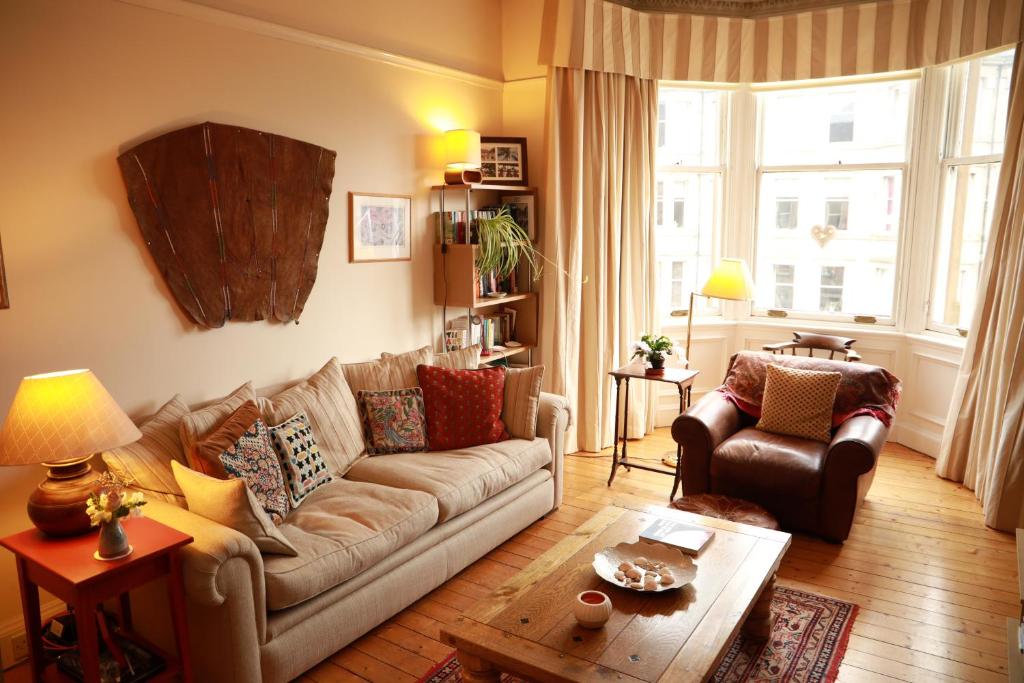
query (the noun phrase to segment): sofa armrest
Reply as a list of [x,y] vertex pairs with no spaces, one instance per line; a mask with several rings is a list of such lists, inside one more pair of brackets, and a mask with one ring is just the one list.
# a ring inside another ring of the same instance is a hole
[[538,413],[537,436],[548,440],[552,455],[552,461],[550,467],[554,481],[554,508],[559,507],[563,499],[565,442],[567,428],[572,424],[572,416],[568,401],[565,397],[545,392],[540,394],[540,403]]
[[144,509],[147,516],[193,537],[194,541],[181,549],[182,569],[185,592],[189,601],[207,608],[217,608],[228,602],[231,606],[248,604],[252,606],[243,617],[250,620],[254,618],[260,642],[265,642],[266,616],[265,583],[262,556],[252,540],[244,534],[174,505],[158,500],[150,500]]
[[719,444],[737,431],[740,425],[740,413],[733,403],[718,391],[711,391],[674,420],[671,431],[673,438],[683,449],[682,485],[685,496],[709,492],[710,488],[710,467],[712,454]]
[[822,537],[840,543],[848,537],[856,511],[869,490],[880,453],[888,434],[888,428],[876,418],[864,415],[853,417],[840,425],[829,446],[824,465],[819,526]]

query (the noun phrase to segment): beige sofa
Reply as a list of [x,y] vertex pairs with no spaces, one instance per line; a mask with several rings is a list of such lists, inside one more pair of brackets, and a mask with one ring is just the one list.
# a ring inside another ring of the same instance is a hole
[[[564,398],[542,393],[535,440],[516,439],[457,451],[373,456],[359,460],[344,477],[314,491],[278,528],[299,551],[298,556],[262,555],[249,537],[170,503],[154,500],[146,507],[146,515],[192,535],[195,541],[182,550],[194,674],[198,681],[286,681],[292,679],[406,607],[559,505],[562,497],[564,434],[571,418]],[[165,591],[157,585],[132,594],[137,626],[155,641],[169,647],[173,644]]]

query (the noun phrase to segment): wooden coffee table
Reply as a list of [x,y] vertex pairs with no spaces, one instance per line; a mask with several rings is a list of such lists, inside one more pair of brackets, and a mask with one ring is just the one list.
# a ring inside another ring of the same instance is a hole
[[[441,640],[457,649],[466,682],[498,681],[502,671],[544,683],[573,681],[662,682],[704,681],[715,671],[741,627],[763,637],[770,633],[774,576],[792,537],[788,534],[653,506],[638,510],[609,505],[591,519],[441,631]],[[699,568],[695,581],[679,590],[656,594],[637,592],[609,584],[598,577],[590,566],[596,552],[608,546],[637,541],[639,535],[657,516],[714,528],[715,536],[695,560]],[[576,625],[571,606],[580,591],[598,589],[611,596],[613,615],[601,630],[587,630]]]

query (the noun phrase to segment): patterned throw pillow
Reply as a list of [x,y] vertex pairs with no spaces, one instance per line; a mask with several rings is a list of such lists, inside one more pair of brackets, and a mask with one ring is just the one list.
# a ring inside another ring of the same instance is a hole
[[262,416],[255,401],[250,400],[245,402],[235,410],[217,427],[203,438],[193,443],[186,453],[187,463],[191,469],[215,478],[224,479],[229,478],[221,460],[221,455],[234,444],[248,431],[253,423]]
[[505,377],[505,370],[499,367],[474,370],[454,370],[420,364],[417,369],[419,383],[422,388],[426,412],[427,440],[432,450],[451,450],[502,441],[509,437],[501,418]]
[[289,511],[289,504],[279,459],[270,439],[268,428],[262,419],[257,419],[234,444],[222,452],[219,459],[229,477],[243,479],[263,508],[271,517],[275,524],[280,524]]
[[427,449],[427,438],[423,392],[419,387],[385,391],[359,391],[358,402],[364,426],[367,453],[371,455],[423,451]]
[[273,445],[278,454],[286,481],[289,499],[292,508],[298,507],[304,498],[321,485],[331,482],[333,478],[320,452],[313,434],[312,426],[304,413],[299,413],[281,424],[269,428]]
[[766,366],[765,388],[762,403],[762,415],[755,428],[765,431],[825,442],[831,441],[832,413],[836,395],[842,376],[840,372],[824,372],[790,368],[772,364]]

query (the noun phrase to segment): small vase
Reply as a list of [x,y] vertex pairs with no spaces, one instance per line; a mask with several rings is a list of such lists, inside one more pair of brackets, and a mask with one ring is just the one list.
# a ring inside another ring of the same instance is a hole
[[112,559],[125,556],[131,551],[127,535],[122,526],[119,518],[114,518],[113,521],[101,523],[98,543],[97,556],[101,559]]

